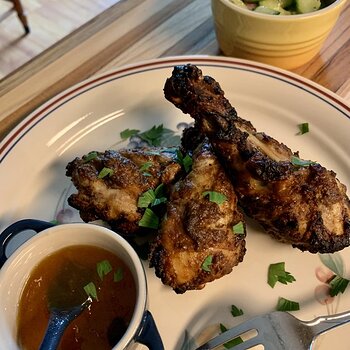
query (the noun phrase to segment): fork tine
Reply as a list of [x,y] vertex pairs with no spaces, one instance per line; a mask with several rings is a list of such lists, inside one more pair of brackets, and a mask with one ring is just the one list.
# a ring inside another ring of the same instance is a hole
[[[256,326],[256,321],[257,317],[247,321],[222,333],[218,336],[209,341],[196,349],[197,350],[208,350],[213,349],[218,346],[227,342],[241,335],[242,334],[251,330],[259,330]],[[250,339],[251,340],[255,339],[258,335]],[[246,350],[246,347],[241,348]],[[235,350],[236,350],[236,346],[235,345]],[[237,345],[238,346],[242,344]]]
[[254,346],[261,344],[263,344],[263,339],[258,335],[254,336],[254,337],[242,342],[243,343],[238,344],[234,346],[234,350],[242,350],[249,349]]

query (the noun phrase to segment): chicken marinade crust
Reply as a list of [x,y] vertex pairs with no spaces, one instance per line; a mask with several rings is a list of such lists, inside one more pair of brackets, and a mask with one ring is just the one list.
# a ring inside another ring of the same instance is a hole
[[[147,190],[154,189],[161,184],[168,188],[180,175],[181,167],[176,161],[175,153],[153,148],[138,149],[122,149],[118,151],[110,150],[103,152],[97,152],[93,151],[82,157],[78,157],[69,163],[66,168],[66,175],[70,177],[77,191],[68,198],[68,204],[79,210],[81,218],[86,222],[97,220],[102,220],[108,223],[112,229],[126,236],[142,234],[145,229],[139,226],[145,208],[138,208],[138,198]],[[143,170],[145,164],[148,165],[147,170]]]
[[172,76],[166,80],[164,88],[165,97],[185,113],[190,114],[195,120],[195,127],[190,134],[198,133],[199,137],[207,136],[217,156],[232,181],[240,204],[246,214],[259,222],[267,232],[280,241],[291,244],[303,251],[314,253],[331,253],[340,250],[350,245],[350,201],[346,194],[346,188],[336,177],[335,173],[314,162],[305,162],[300,159],[297,152],[293,153],[288,147],[262,132],[258,132],[249,121],[240,118],[225,96],[219,84],[213,78],[203,75],[199,67],[189,64],[182,66],[176,66],[173,70]]
[[[242,261],[246,251],[245,244],[245,225],[242,214],[237,205],[237,198],[230,181],[208,143],[204,141],[195,150],[192,157],[192,169],[187,175],[176,182],[170,192],[166,214],[162,221],[157,237],[151,246],[150,257],[150,266],[155,268],[156,275],[161,279],[163,283],[172,287],[176,293],[183,293],[188,290],[201,289],[209,282],[222,277],[231,272],[233,267]],[[208,190],[223,195],[223,200],[219,202],[210,200]],[[241,225],[241,230],[238,234],[233,228],[237,225]]]

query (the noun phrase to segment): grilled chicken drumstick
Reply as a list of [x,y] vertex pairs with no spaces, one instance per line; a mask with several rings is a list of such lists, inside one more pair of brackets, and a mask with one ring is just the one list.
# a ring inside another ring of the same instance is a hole
[[[162,223],[157,237],[151,248],[150,257],[150,266],[155,267],[156,274],[164,284],[171,286],[178,293],[183,293],[191,289],[202,289],[206,283],[219,278],[231,272],[233,267],[243,260],[245,252],[245,227],[242,214],[237,207],[237,199],[231,183],[207,143],[203,143],[194,151],[192,169],[185,178],[181,179],[174,185],[167,203],[167,213]],[[220,194],[221,200],[217,201],[210,201],[210,193]],[[237,223],[241,231],[235,231]]]
[[335,173],[316,163],[300,165],[298,153],[294,153],[286,146],[265,134],[256,130],[249,121],[241,119],[225,97],[218,83],[211,77],[203,76],[201,70],[191,64],[175,67],[171,77],[166,81],[164,89],[165,97],[185,113],[189,113],[194,119],[197,132],[208,137],[217,155],[232,179],[240,204],[248,215],[255,219],[273,236],[282,242],[291,243],[294,247],[312,252],[329,253],[341,250],[350,245],[350,203],[346,193],[346,187],[338,181]]
[[92,152],[81,158],[77,158],[68,164],[66,175],[70,177],[78,192],[71,195],[68,199],[69,204],[80,211],[81,218],[86,222],[100,219],[106,221],[114,229],[123,234],[128,235],[139,233],[143,230],[138,224],[145,210],[138,207],[138,199],[141,194],[150,189],[154,189],[162,183],[166,186],[172,183],[180,172],[182,167],[176,162],[176,152],[169,152],[155,148],[150,149],[123,149],[118,151]]

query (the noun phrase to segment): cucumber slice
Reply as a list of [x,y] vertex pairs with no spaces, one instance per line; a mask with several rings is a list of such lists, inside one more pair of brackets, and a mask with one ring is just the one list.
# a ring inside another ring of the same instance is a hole
[[297,12],[302,14],[311,12],[316,11],[320,8],[321,4],[321,0],[296,0],[296,6]]
[[294,2],[294,0],[280,0],[281,7],[284,8],[291,6]]
[[281,4],[283,2],[280,0],[262,0],[259,2],[259,6],[261,6],[269,8],[272,10],[279,12],[280,15],[290,15],[291,13],[283,8]]
[[265,6],[259,6],[257,7],[256,7],[254,11],[256,12],[272,15],[279,15],[280,13],[280,12]]
[[233,4],[238,6],[240,7],[247,8],[246,4],[241,0],[230,0]]
[[281,7],[280,2],[279,0],[263,0],[259,1],[259,6],[263,6],[271,9],[278,9],[276,8]]

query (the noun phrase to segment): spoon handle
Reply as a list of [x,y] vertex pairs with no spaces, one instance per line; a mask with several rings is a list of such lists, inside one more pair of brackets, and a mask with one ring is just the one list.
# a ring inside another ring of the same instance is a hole
[[72,308],[69,312],[66,312],[58,309],[52,308],[47,328],[45,334],[44,338],[38,350],[56,350],[59,344],[65,330],[73,319],[77,317],[80,314],[84,307],[84,305]]

